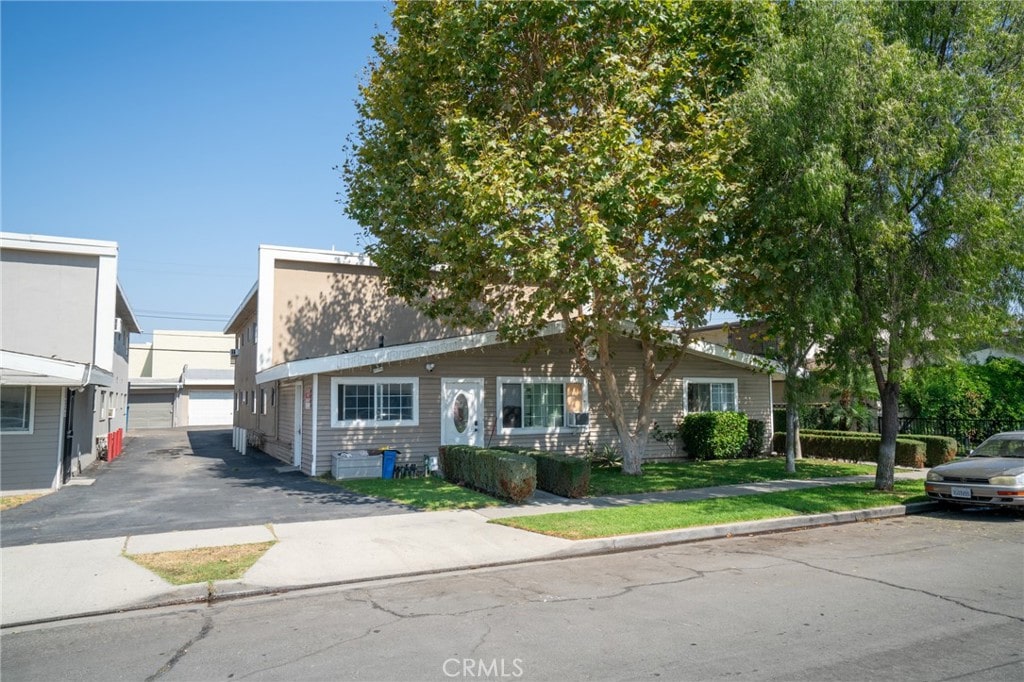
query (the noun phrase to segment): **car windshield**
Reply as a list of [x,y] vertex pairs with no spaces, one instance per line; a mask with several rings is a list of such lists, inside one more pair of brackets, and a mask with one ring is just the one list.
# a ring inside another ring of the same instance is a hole
[[1001,438],[993,438],[986,441],[971,453],[971,457],[1007,457],[1024,458],[1024,438],[1020,437],[1003,437]]

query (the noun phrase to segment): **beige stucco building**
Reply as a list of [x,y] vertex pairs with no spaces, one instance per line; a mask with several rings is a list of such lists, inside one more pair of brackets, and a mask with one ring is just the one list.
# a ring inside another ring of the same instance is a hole
[[187,330],[154,330],[151,342],[132,344],[130,356],[129,428],[133,430],[185,426],[229,426],[233,420],[234,337],[218,332]]

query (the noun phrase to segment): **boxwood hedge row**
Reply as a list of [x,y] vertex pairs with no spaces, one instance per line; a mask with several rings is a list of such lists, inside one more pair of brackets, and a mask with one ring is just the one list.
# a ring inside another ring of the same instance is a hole
[[[848,432],[838,432],[844,435],[837,435],[801,431],[800,437],[802,454],[807,457],[827,459],[876,462],[881,438],[879,434]],[[924,468],[926,460],[926,446],[924,442],[915,439],[899,437],[896,443],[895,463],[900,466],[916,468]],[[773,450],[777,452],[785,452],[785,432],[780,432],[773,435]]]
[[535,491],[537,480],[537,467],[533,458],[511,452],[480,448],[469,446],[451,445],[441,447],[439,451],[441,469],[446,480],[475,489],[514,502],[520,502],[530,497]]
[[[926,446],[925,464],[929,467],[933,467],[951,461],[957,457],[959,447],[957,442],[954,438],[936,435],[906,434],[901,434],[900,438],[905,438],[923,442]],[[870,437],[879,438],[879,434],[857,432],[819,430],[812,430],[801,430],[801,434],[830,435],[839,435],[855,437]]]
[[536,464],[537,488],[563,497],[572,498],[587,497],[591,472],[591,463],[585,459],[552,452],[539,451],[511,446],[500,446],[492,449],[522,454],[531,457]]

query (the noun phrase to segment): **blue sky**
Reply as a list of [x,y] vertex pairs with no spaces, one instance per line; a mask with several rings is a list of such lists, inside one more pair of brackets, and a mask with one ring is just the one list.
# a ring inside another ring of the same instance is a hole
[[372,36],[388,28],[388,4],[356,2],[166,2],[112,3],[3,2],[0,6],[2,89],[2,230],[117,241],[120,246],[119,277],[144,329],[220,329],[255,281],[258,243],[360,251],[360,228],[347,218],[337,200],[344,187],[334,167],[344,161],[346,137],[354,130],[356,90],[370,58]]

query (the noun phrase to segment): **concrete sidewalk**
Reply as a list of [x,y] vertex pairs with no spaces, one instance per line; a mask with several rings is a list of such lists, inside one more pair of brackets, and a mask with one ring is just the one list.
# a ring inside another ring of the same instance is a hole
[[[794,480],[572,501],[541,493],[528,504],[476,510],[448,511],[176,532],[85,541],[11,547],[0,549],[2,584],[1,622],[3,627],[168,604],[231,598],[305,588],[586,555],[728,536],[797,528],[906,514],[903,506],[862,511],[678,530],[584,541],[568,541],[488,523],[489,518],[753,494],[874,479],[866,476],[838,479]],[[257,542],[278,541],[240,580],[174,587],[122,555]],[[922,478],[925,472],[915,472],[897,477]],[[926,502],[916,510],[933,507]]]

